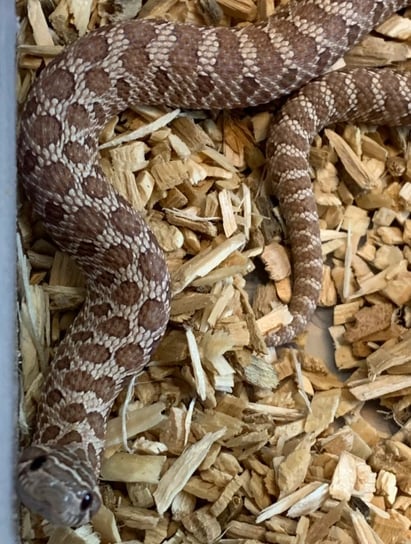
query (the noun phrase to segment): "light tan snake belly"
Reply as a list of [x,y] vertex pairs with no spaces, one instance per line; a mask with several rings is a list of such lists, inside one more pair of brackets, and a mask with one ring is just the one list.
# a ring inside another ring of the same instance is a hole
[[[188,108],[230,108],[261,104],[294,90],[324,71],[357,40],[394,11],[410,4],[404,0],[308,0],[296,3],[265,22],[239,29],[205,28],[146,20],[124,22],[97,30],[72,45],[43,71],[30,92],[21,121],[19,145],[19,174],[28,197],[58,246],[74,257],[88,278],[88,295],[83,308],[56,353],[40,401],[33,445],[24,451],[19,462],[18,495],[27,506],[56,524],[76,526],[86,523],[101,504],[97,483],[107,416],[116,396],[130,377],[141,371],[163,334],[169,317],[169,277],[162,253],[141,216],[111,189],[97,164],[97,135],[109,117],[134,103],[163,104]],[[290,326],[270,335],[267,342],[274,345],[289,341],[305,327],[315,307],[321,283],[322,264],[317,213],[307,174],[307,156],[310,139],[323,125],[343,118],[404,125],[410,121],[409,105],[410,77],[387,70],[379,72],[356,70],[348,74],[333,73],[305,88],[286,105],[272,131],[268,147],[268,170],[286,220],[294,261],[294,290],[290,308],[294,318]]]

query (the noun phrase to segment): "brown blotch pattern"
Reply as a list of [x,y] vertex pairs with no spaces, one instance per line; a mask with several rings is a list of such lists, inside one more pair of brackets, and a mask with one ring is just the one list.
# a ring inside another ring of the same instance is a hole
[[100,33],[95,33],[97,34],[87,36],[87,40],[83,40],[76,43],[76,57],[81,58],[84,62],[93,63],[104,60],[108,53],[108,44],[106,38],[100,35]]
[[64,145],[64,151],[69,160],[76,164],[82,164],[87,163],[90,159],[90,150],[85,147],[85,146],[78,142],[71,141]]
[[36,96],[30,96],[26,102],[24,108],[24,115],[29,116],[30,116],[36,113],[39,103]]
[[140,300],[141,292],[137,284],[131,281],[127,281],[120,284],[120,286],[115,289],[112,294],[113,301],[117,304],[122,305],[135,305]]
[[[87,109],[82,105],[77,103],[73,103],[67,107],[66,118],[68,125],[75,126],[77,131],[88,130],[91,128],[91,121]],[[93,139],[93,147],[95,147],[95,142]]]
[[86,453],[82,447],[80,447],[74,450],[75,455],[78,460],[87,461]]
[[164,322],[167,320],[167,316],[164,310],[164,304],[156,300],[147,300],[142,306],[139,313],[139,323],[147,329],[154,331],[163,326]]
[[150,64],[149,58],[146,52],[146,47],[148,43],[156,37],[156,34],[151,21],[141,21],[142,23],[140,29],[136,29],[134,24],[125,24],[123,28],[123,32],[130,45],[122,53],[119,59],[122,63],[126,73],[131,73],[138,79],[142,79],[147,70],[147,68]]
[[74,88],[74,75],[69,72],[67,69],[57,68],[49,72],[43,77],[42,84],[43,88],[47,89],[47,96],[51,98],[57,98],[59,101],[66,100],[72,95]]
[[94,467],[96,466],[98,462],[98,458],[96,450],[93,445],[94,444],[89,443],[87,447],[87,454],[90,464]]
[[116,210],[112,212],[111,217],[114,229],[127,235],[134,238],[139,227],[138,222],[138,218],[135,212],[131,209],[121,206]]
[[94,115],[97,123],[103,123],[106,119],[106,112],[104,108],[98,101],[94,102],[92,106]]
[[144,351],[139,345],[135,344],[129,344],[117,350],[115,355],[116,363],[121,367],[127,371],[132,370],[136,371],[143,361]]
[[114,379],[109,376],[103,376],[93,381],[93,382],[88,389],[92,389],[98,397],[102,399],[103,401],[108,402],[112,400],[116,387],[116,383]]
[[71,403],[61,407],[60,411],[60,415],[62,419],[67,421],[73,423],[83,420],[87,416],[87,412],[83,404],[77,403]]
[[111,310],[112,309],[110,304],[108,303],[102,303],[100,304],[96,304],[91,307],[90,310],[96,317],[103,317],[108,315]]
[[115,389],[115,380],[109,376],[103,376],[96,379],[86,371],[82,370],[79,370],[75,373],[68,373],[63,379],[63,386],[71,391],[79,392],[86,391],[94,391],[97,396],[105,402],[107,402],[111,400],[113,396],[113,392]]
[[84,205],[72,214],[72,223],[76,225],[79,232],[84,232],[86,239],[94,238],[103,233],[106,225],[106,218],[93,207]]
[[86,194],[92,198],[99,198],[97,199],[103,198],[109,195],[110,193],[107,183],[103,179],[99,179],[95,176],[91,175],[84,178],[82,185],[85,194]]
[[60,195],[64,195],[67,194],[68,190],[75,185],[75,178],[72,172],[62,163],[57,163],[53,164],[47,165],[42,168],[42,189],[51,193],[56,193]]
[[95,276],[95,281],[96,285],[100,285],[106,287],[111,287],[115,281],[116,276],[115,275],[115,274],[106,270],[104,270]]
[[92,343],[94,344],[85,344],[78,347],[78,352],[79,356],[82,360],[87,361],[98,364],[104,363],[109,359],[110,355],[110,351],[105,346],[98,344]]
[[76,250],[76,255],[79,257],[89,257],[95,250],[95,243],[90,241],[82,241],[78,243]]
[[117,81],[116,86],[117,92],[121,100],[123,100],[127,104],[130,100],[132,96],[133,89],[131,85],[124,79],[121,79]]
[[147,279],[159,282],[163,281],[167,273],[167,269],[163,257],[159,254],[152,251],[148,251],[140,254],[139,261],[139,266],[142,272]]
[[62,436],[57,442],[58,445],[69,445],[72,443],[81,443],[82,441],[82,437],[79,432],[73,430],[68,433]]
[[67,356],[63,356],[59,358],[54,360],[53,365],[55,369],[60,371],[65,370],[69,370],[70,368],[71,362],[69,357]]
[[37,155],[36,155],[33,151],[29,150],[25,152],[23,157],[21,161],[21,166],[22,170],[26,172],[30,172],[34,170],[38,165]]
[[84,330],[80,331],[76,331],[71,334],[70,338],[73,343],[76,343],[85,342],[93,338],[95,336],[94,335],[93,331],[87,330]]
[[128,335],[130,331],[130,327],[129,322],[127,319],[117,316],[112,317],[107,319],[103,319],[98,326],[101,332],[104,334],[118,338],[124,337]]
[[48,392],[46,397],[48,405],[52,406],[59,403],[63,398],[63,396],[61,392],[57,389],[52,389],[52,390]]
[[128,266],[132,262],[134,253],[132,249],[123,245],[118,245],[112,246],[104,252],[104,259],[108,266],[113,269],[124,268]]
[[60,433],[60,429],[59,427],[55,425],[47,426],[41,434],[42,441],[43,443],[47,443],[49,441],[55,440]]
[[154,29],[153,21],[148,20],[141,20],[141,23],[137,29],[136,26],[132,21],[126,21],[122,28],[123,33],[125,38],[130,44],[133,48],[136,47],[139,49],[145,48],[149,42],[153,40],[156,36],[155,27]]
[[109,90],[110,90],[111,84],[110,78],[106,71],[102,68],[95,68],[88,70],[85,76],[85,82],[89,90],[100,96]]
[[94,381],[91,375],[87,371],[79,370],[75,372],[70,372],[66,374],[63,378],[62,384],[65,389],[72,391],[76,391],[74,392],[89,390],[91,387]]
[[88,422],[90,426],[94,431],[97,437],[101,439],[105,438],[104,437],[105,427],[105,421],[102,415],[98,412],[94,411],[95,412],[88,413],[86,417]]
[[50,144],[58,142],[62,134],[62,128],[60,122],[54,117],[50,115],[43,115],[35,118],[30,125],[26,126],[26,130],[30,133],[31,137],[36,140],[36,143],[42,147],[47,148]]
[[48,220],[44,223],[50,224],[53,226],[64,220],[65,214],[63,207],[59,204],[49,200],[44,203],[44,213]]

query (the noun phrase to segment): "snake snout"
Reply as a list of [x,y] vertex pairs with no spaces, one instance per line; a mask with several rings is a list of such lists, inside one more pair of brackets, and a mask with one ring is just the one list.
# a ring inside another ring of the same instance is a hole
[[50,448],[42,446],[33,446],[23,451],[18,466],[18,474],[17,491],[20,499],[24,505],[34,512],[42,516],[55,525],[77,527],[89,522],[91,518],[98,510],[101,504],[101,500],[95,476],[73,452],[65,448]]

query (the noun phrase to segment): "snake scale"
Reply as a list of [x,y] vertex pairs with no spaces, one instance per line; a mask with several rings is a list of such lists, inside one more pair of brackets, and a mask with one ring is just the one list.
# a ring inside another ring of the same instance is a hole
[[[43,70],[32,87],[22,115],[18,148],[19,176],[32,205],[57,245],[76,259],[88,279],[88,293],[84,306],[57,350],[39,404],[33,445],[23,451],[18,464],[18,494],[25,505],[57,525],[78,526],[87,522],[100,506],[98,477],[107,417],[115,398],[129,379],[144,367],[161,338],[168,322],[170,302],[169,277],[163,255],[143,219],[109,185],[97,163],[97,135],[109,118],[132,104],[164,104],[172,107],[219,109],[260,105],[299,88],[331,66],[352,45],[393,12],[410,4],[407,0],[304,0],[291,3],[263,23],[237,28],[202,28],[169,22],[146,20],[127,21],[101,28],[76,41]],[[387,69],[379,71],[357,69],[348,73],[332,73],[306,86],[286,104],[271,131],[267,151],[268,175],[285,217],[293,255],[294,288],[290,309],[294,319],[289,326],[267,337],[272,346],[286,342],[305,327],[315,307],[321,283],[322,264],[317,212],[307,171],[307,156],[311,138],[325,124],[344,119],[403,125],[411,121],[410,106],[411,76]]]

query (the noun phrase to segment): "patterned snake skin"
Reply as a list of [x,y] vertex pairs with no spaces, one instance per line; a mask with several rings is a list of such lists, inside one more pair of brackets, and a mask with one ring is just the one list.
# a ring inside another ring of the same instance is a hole
[[[142,370],[162,336],[169,318],[169,277],[161,250],[141,217],[111,189],[97,163],[97,137],[108,118],[134,103],[163,104],[188,108],[231,108],[262,104],[299,87],[321,73],[372,28],[396,10],[409,5],[409,0],[307,0],[294,3],[263,23],[238,29],[197,27],[149,20],[131,21],[102,28],[77,41],[43,71],[30,92],[21,121],[19,148],[19,174],[28,197],[58,246],[76,259],[88,278],[88,295],[83,308],[57,351],[40,400],[34,444],[23,452],[18,467],[18,491],[23,503],[55,524],[75,526],[87,523],[101,503],[97,482],[107,417],[114,400],[129,378]],[[285,215],[294,257],[294,295],[290,306],[294,319],[290,326],[268,337],[271,345],[288,341],[305,326],[314,309],[319,293],[322,263],[315,203],[306,172],[309,140],[321,126],[337,119],[357,119],[399,124],[410,121],[407,96],[411,88],[411,78],[390,71],[374,72],[357,70],[349,74],[333,74],[302,90],[284,109],[277,125],[273,129],[268,147],[269,171]]]

